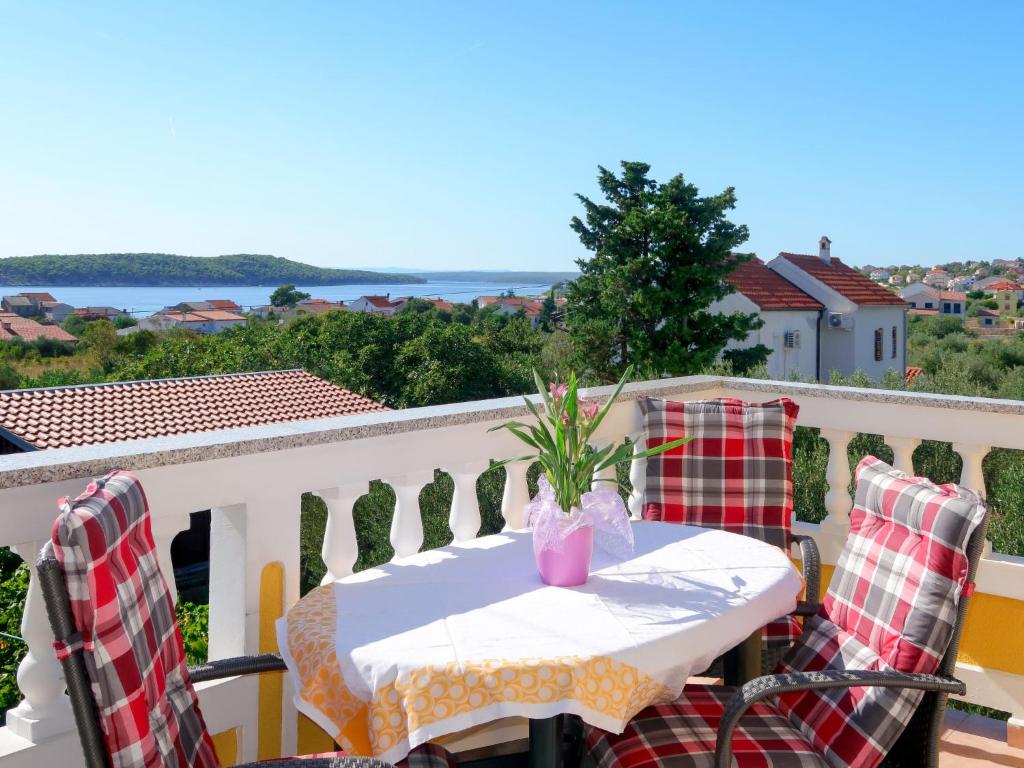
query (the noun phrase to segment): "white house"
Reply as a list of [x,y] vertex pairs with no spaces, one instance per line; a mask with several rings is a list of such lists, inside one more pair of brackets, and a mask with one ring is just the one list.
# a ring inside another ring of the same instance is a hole
[[891,275],[888,270],[879,268],[873,270],[869,273],[869,277],[872,281],[881,282],[888,281]]
[[963,291],[950,291],[937,289],[923,284],[914,284],[901,290],[900,295],[908,305],[910,309],[918,310],[918,314],[933,313],[965,317],[967,298]]
[[231,312],[219,310],[196,312],[163,311],[141,319],[135,327],[139,330],[166,331],[175,328],[190,330],[197,333],[210,334],[219,333],[232,327],[245,324],[246,318]]
[[730,341],[725,349],[742,349],[762,344],[771,350],[767,363],[769,375],[776,379],[786,380],[795,376],[805,380],[818,380],[818,329],[824,306],[781,276],[769,269],[758,259],[740,265],[726,280],[736,291],[709,306],[709,312],[727,314],[735,312],[759,314],[764,324],[760,329],[751,332],[744,341]]
[[891,285],[902,285],[905,280],[904,276],[900,274],[896,274],[889,277],[888,282]]
[[948,271],[936,267],[928,270],[922,282],[935,287],[944,288],[952,277]]
[[896,294],[830,255],[830,239],[821,237],[817,256],[782,252],[766,266],[825,306],[820,326],[818,371],[820,379],[827,379],[832,370],[848,375],[858,370],[877,380],[893,369],[904,375],[906,363],[906,302]]
[[362,296],[346,305],[348,310],[354,312],[366,312],[390,315],[394,314],[400,305],[400,302],[390,300],[390,294],[383,295],[385,296],[376,295]]

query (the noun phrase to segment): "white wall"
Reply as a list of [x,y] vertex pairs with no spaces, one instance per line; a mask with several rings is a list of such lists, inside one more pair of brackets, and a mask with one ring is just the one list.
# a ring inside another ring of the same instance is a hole
[[[905,309],[900,306],[887,305],[883,306],[857,305],[783,258],[779,257],[770,261],[768,266],[826,306],[826,320],[822,322],[820,341],[820,368],[822,381],[827,382],[832,369],[848,376],[858,369],[878,381],[891,369],[905,372]],[[827,315],[830,311],[852,315],[853,328],[849,330],[834,329],[827,326]],[[883,328],[883,353],[881,361],[874,361],[874,330]],[[892,357],[891,328],[895,325],[897,329],[897,357]]]
[[[730,341],[725,349],[741,349],[763,344],[772,350],[767,362],[769,374],[774,379],[786,380],[795,374],[803,380],[815,381],[816,377],[817,353],[817,332],[818,312],[814,310],[782,310],[764,311],[742,294],[734,293],[710,305],[709,312],[728,314],[737,312],[758,314],[764,323],[761,329],[753,331],[744,341]],[[800,335],[800,348],[785,349],[783,337],[786,331],[798,331]]]

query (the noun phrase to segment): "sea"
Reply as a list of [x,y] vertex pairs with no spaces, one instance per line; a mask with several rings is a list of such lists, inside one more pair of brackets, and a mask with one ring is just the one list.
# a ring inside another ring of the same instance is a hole
[[[185,301],[198,301],[212,299],[230,299],[245,309],[268,304],[274,286],[214,287],[182,286],[178,287],[30,286],[0,286],[0,293],[7,295],[22,292],[48,292],[60,301],[76,307],[93,306],[110,306],[125,310],[135,316],[146,316],[163,308]],[[504,283],[480,283],[437,281],[429,281],[424,283],[406,284],[354,284],[326,286],[297,286],[298,290],[309,293],[312,297],[335,301],[350,301],[364,295],[390,295],[392,299],[405,296],[440,298],[457,303],[468,303],[478,296],[499,294],[510,289],[520,296],[539,295],[551,287],[545,284],[519,285]]]

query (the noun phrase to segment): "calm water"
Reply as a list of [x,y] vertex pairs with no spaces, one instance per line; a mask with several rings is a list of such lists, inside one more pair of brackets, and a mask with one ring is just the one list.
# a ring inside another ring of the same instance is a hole
[[[101,287],[17,286],[0,286],[0,292],[6,295],[26,291],[48,291],[58,300],[76,307],[87,306],[111,306],[123,309],[137,315],[146,315],[179,302],[213,299],[230,299],[245,308],[267,304],[274,287]],[[468,303],[479,295],[497,295],[511,287],[520,295],[538,294],[548,289],[549,285],[517,285],[482,283],[428,281],[417,284],[358,284],[331,286],[298,286],[299,290],[310,293],[313,297],[334,301],[351,301],[363,295],[419,296],[438,297],[455,302]]]

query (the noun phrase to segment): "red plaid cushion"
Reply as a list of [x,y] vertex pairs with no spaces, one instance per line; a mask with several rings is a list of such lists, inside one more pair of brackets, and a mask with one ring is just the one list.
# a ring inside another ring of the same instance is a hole
[[791,465],[793,433],[799,406],[785,398],[757,405],[733,399],[683,402],[642,399],[638,402],[644,417],[648,448],[684,437],[694,438],[688,443],[647,460],[644,518],[718,528],[759,539],[783,548],[788,548],[793,502]]
[[[684,437],[694,437],[689,443],[647,460],[644,519],[712,527],[756,538],[786,549],[789,543],[793,505],[792,476],[792,451],[793,433],[799,408],[793,401],[784,398],[764,403],[749,403],[734,399],[681,402],[643,399],[639,400],[649,448]],[[789,616],[765,626],[762,640],[767,647],[785,647],[801,636],[801,624]]]
[[[857,467],[858,484],[850,532],[819,614],[808,620],[807,633],[783,661],[778,672],[853,669],[935,673],[949,644],[968,570],[967,546],[971,535],[984,518],[986,505],[976,493],[953,485],[937,486],[923,479],[907,477],[874,457],[865,457]],[[923,696],[923,692],[881,688],[858,688],[786,694],[779,698],[779,708],[825,755],[831,765],[876,766],[899,737]]]
[[[682,696],[673,703],[650,707],[640,712],[619,736],[590,726],[585,727],[586,747],[599,768],[635,768],[712,766],[719,723],[726,704],[735,692],[735,688],[716,686],[687,686]],[[739,768],[819,768],[827,765],[804,736],[768,703],[759,703],[748,709],[733,732],[733,765]]]
[[170,595],[160,571],[144,491],[131,473],[116,471],[89,485],[84,494],[71,502],[61,499],[62,512],[52,527],[52,551],[63,568],[73,614],[113,768],[139,768],[157,766],[219,766],[192,687]]

